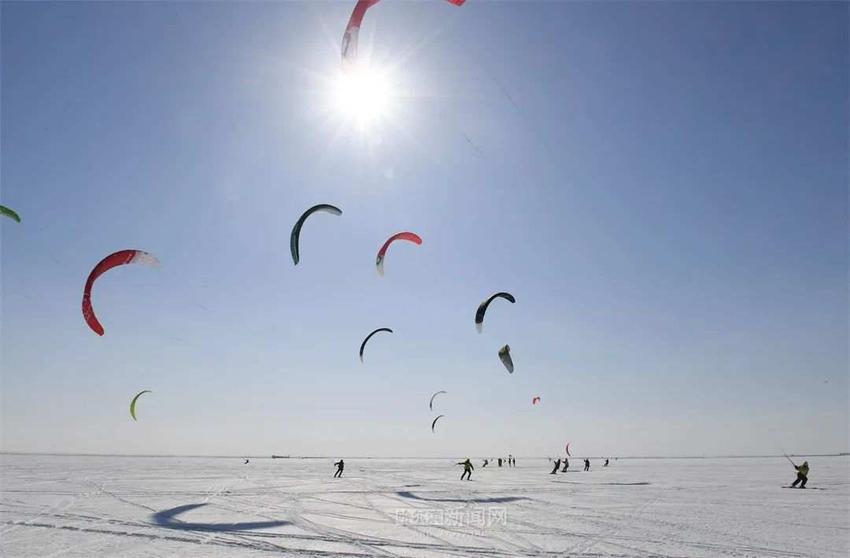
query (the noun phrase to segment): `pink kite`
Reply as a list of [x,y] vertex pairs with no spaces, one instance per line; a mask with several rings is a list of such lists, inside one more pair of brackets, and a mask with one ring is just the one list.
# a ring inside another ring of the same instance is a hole
[[84,319],[90,328],[96,333],[101,336],[104,334],[104,330],[97,318],[94,311],[91,300],[91,292],[94,282],[105,272],[115,267],[127,264],[138,263],[154,266],[160,264],[154,255],[140,250],[123,250],[114,253],[106,257],[97,264],[90,273],[86,282],[84,289],[82,304],[82,311]]
[[405,240],[413,243],[417,245],[422,245],[422,239],[417,234],[410,232],[400,232],[390,237],[383,245],[378,252],[376,260],[376,264],[379,275],[383,276],[384,273],[383,268],[383,264],[386,253],[391,243],[397,240]]
[[[347,24],[342,42],[342,56],[343,62],[355,62],[357,55],[358,35],[361,24],[367,10],[371,7],[379,2],[379,0],[358,0]],[[466,1],[464,0],[446,0],[454,5],[460,6]]]

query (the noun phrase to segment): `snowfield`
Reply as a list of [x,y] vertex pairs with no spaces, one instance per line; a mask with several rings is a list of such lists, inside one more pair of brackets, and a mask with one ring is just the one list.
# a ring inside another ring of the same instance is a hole
[[738,556],[844,558],[850,555],[850,457],[811,457],[810,490],[783,489],[795,476],[785,458],[675,459],[619,459],[603,470],[600,460],[593,460],[591,472],[579,472],[581,460],[572,460],[569,474],[549,475],[552,466],[545,459],[519,458],[517,468],[482,467],[478,458],[471,482],[460,482],[459,459],[348,459],[343,479],[332,479],[332,459],[253,459],[246,465],[239,458],[185,458],[1,455],[0,468],[0,555],[7,557],[108,557],[365,556],[468,557],[501,556],[699,557]]

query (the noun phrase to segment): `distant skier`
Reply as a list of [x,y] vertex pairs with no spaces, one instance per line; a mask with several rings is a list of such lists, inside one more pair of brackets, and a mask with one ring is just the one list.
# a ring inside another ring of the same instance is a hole
[[509,454],[508,461],[508,465],[509,467],[513,467],[513,458],[511,454]]
[[502,467],[503,460],[502,458],[498,458],[497,463],[498,463],[498,467]]
[[809,466],[807,461],[804,461],[802,465],[798,466],[794,465],[797,472],[797,476],[796,480],[792,483],[791,488],[796,487],[799,482],[800,484],[800,488],[806,489],[807,477],[809,470]]
[[244,463],[244,464],[248,464],[249,463],[249,459],[246,458],[245,462]]
[[569,467],[569,463],[568,458],[565,457],[563,463],[563,468],[561,471],[562,473],[566,473]]
[[555,463],[554,467],[550,474],[555,474],[557,473],[559,468],[560,468],[561,462],[560,458],[556,460]]
[[584,471],[589,471],[590,469],[590,463],[589,459],[585,458],[584,461],[585,466],[584,467]]
[[482,468],[485,468],[488,464],[489,463],[488,459],[484,459],[483,463]]
[[609,465],[609,460],[610,459],[606,458],[603,466],[606,467]]
[[474,468],[470,460],[467,458],[465,461],[456,463],[459,465],[463,465],[464,470],[459,480],[464,480],[464,476],[468,476],[466,480],[471,480],[471,473]]
[[337,468],[337,469],[333,476],[335,478],[341,478],[342,475],[344,470],[344,463],[343,459],[338,460],[340,461],[334,463],[334,464]]

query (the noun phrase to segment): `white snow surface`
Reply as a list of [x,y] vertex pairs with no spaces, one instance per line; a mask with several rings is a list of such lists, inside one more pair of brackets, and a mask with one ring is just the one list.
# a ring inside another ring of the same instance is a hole
[[287,556],[354,557],[364,556],[449,557],[517,556],[686,557],[744,556],[829,558],[850,556],[850,457],[811,457],[810,490],[782,489],[795,478],[794,471],[784,458],[670,459],[619,459],[606,468],[595,458],[590,472],[580,472],[580,459],[571,460],[571,473],[550,475],[551,464],[543,458],[518,458],[517,468],[481,467],[481,459],[473,459],[476,468],[471,482],[460,481],[459,459],[347,459],[343,479],[331,479],[333,459],[252,459],[246,466],[240,458],[47,456],[0,454],[0,557],[222,557]]

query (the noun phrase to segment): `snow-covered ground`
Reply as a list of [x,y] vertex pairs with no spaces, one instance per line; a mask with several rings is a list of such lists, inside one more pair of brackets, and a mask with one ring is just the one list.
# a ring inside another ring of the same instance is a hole
[[[618,460],[605,469],[595,459],[591,471],[552,475],[546,459],[519,459],[517,468],[481,467],[477,458],[472,482],[460,482],[458,460],[347,460],[344,479],[332,479],[332,460],[254,459],[245,466],[242,459],[93,457],[1,455],[0,460],[0,555],[7,557],[62,557],[399,556],[586,556],[627,557],[802,556],[822,558],[850,556],[850,457],[812,457],[809,490],[782,489],[795,475],[784,458]],[[581,468],[577,458],[570,469]]]

